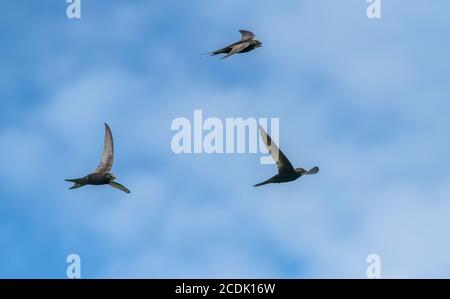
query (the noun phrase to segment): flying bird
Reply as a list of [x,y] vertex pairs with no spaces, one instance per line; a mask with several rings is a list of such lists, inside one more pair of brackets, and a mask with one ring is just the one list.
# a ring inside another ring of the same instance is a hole
[[254,49],[262,47],[262,43],[255,39],[255,35],[251,32],[246,30],[238,30],[241,34],[241,40],[222,49],[209,53],[211,57],[220,54],[227,54],[220,59],[226,58],[238,53],[245,53],[254,50]]
[[69,189],[74,189],[82,187],[86,185],[109,185],[127,193],[131,193],[128,189],[119,183],[115,182],[116,177],[110,172],[113,165],[114,155],[114,151],[113,138],[111,130],[109,126],[105,122],[105,128],[104,147],[102,155],[100,164],[94,172],[84,177],[77,179],[66,179],[65,181],[71,182],[75,184]]
[[294,181],[301,177],[300,176],[317,174],[319,171],[319,167],[315,167],[308,171],[302,168],[294,168],[291,163],[266,132],[260,125],[259,128],[260,134],[262,138],[272,157],[276,162],[278,169],[278,174],[267,180],[258,184],[254,185],[254,187],[257,187],[273,183],[284,183]]

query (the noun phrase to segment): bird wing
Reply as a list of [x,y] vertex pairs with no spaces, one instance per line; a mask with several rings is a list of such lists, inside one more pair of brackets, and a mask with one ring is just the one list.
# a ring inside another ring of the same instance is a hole
[[111,130],[109,126],[105,123],[105,128],[104,147],[102,155],[100,164],[95,171],[97,173],[109,173],[111,170],[113,163],[114,157],[114,153],[113,138]]
[[109,183],[110,186],[114,188],[118,189],[126,193],[130,193],[130,189],[129,191],[127,188],[120,184],[116,182],[113,182]]
[[278,168],[278,172],[280,173],[289,172],[295,172],[294,168],[291,163],[283,153],[278,147],[272,140],[271,138],[261,126],[259,126],[260,133],[265,144],[268,150],[272,157],[276,162]]
[[231,47],[231,51],[225,56],[220,59],[223,59],[238,53],[247,48],[250,44],[251,43],[245,42],[241,42],[236,44],[232,46]]
[[246,41],[253,40],[255,38],[255,34],[252,33],[252,32],[245,30],[239,30],[239,32],[240,32],[242,36],[241,37],[241,41]]
[[317,166],[313,168],[305,173],[305,175],[313,175],[318,173],[319,171],[319,166],[318,168]]

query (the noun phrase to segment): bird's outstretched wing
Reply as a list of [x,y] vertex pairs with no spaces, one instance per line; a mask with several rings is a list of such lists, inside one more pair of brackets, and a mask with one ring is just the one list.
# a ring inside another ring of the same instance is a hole
[[241,37],[241,41],[246,41],[253,40],[255,38],[255,34],[249,31],[245,30],[239,30],[239,32],[240,32],[242,36]]
[[233,55],[239,53],[245,49],[250,45],[248,42],[241,42],[236,44],[232,46],[231,45],[231,49],[229,53],[220,59],[224,59]]
[[109,183],[110,186],[114,188],[118,189],[126,193],[130,193],[130,189],[129,191],[127,188],[120,184],[116,182],[113,182]]
[[263,140],[269,152],[276,163],[278,168],[278,172],[281,173],[291,172],[295,172],[294,168],[291,163],[283,153],[278,147],[272,140],[271,138],[264,129],[260,126],[259,125],[259,130]]
[[97,173],[108,173],[110,172],[113,165],[114,155],[114,151],[113,138],[111,130],[109,126],[105,123],[105,128],[104,147],[102,155],[100,164],[95,171]]

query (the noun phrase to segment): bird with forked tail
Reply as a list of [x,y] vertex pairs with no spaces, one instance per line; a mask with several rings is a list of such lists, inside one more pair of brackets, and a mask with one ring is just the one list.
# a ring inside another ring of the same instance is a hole
[[242,53],[246,53],[258,48],[262,47],[262,43],[255,39],[255,35],[251,32],[246,30],[238,30],[241,34],[241,40],[237,42],[219,50],[209,53],[211,57],[220,54],[227,54],[220,59],[223,59],[229,57],[235,54]]
[[87,185],[109,185],[122,191],[127,193],[131,193],[127,188],[120,184],[115,181],[116,177],[110,172],[112,168],[114,157],[114,147],[112,133],[110,128],[105,122],[105,130],[104,147],[100,164],[94,172],[84,177],[77,179],[66,179],[65,181],[75,183],[70,189],[80,188]]
[[294,181],[301,177],[300,176],[317,174],[319,171],[319,167],[315,167],[308,171],[302,168],[294,168],[291,163],[283,153],[273,141],[263,128],[260,126],[259,128],[260,134],[268,150],[272,157],[276,162],[278,169],[278,174],[267,180],[253,186],[256,187],[274,183],[284,183]]

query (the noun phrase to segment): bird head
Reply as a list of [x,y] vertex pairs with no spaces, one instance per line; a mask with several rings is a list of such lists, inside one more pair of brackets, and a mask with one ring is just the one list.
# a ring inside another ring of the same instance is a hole
[[256,40],[255,41],[255,47],[257,48],[262,47],[262,43],[260,41]]
[[108,173],[107,176],[111,181],[114,181],[116,178],[114,174],[110,173]]

